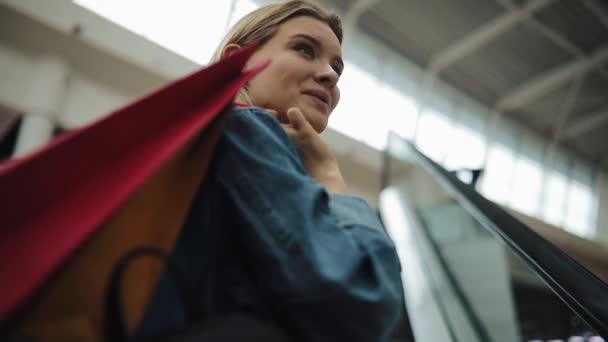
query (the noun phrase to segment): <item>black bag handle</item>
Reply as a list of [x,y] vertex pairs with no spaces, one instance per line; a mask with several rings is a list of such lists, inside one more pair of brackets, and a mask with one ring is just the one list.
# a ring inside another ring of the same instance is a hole
[[185,322],[188,323],[193,316],[188,305],[189,301],[190,288],[186,286],[185,279],[186,281],[185,273],[174,260],[165,250],[158,246],[152,245],[142,245],[131,250],[120,259],[113,271],[109,282],[105,300],[105,304],[104,337],[106,341],[119,342],[127,342],[129,338],[125,322],[121,292],[122,279],[127,267],[136,257],[145,256],[153,256],[165,262],[167,271],[172,277],[183,305]]

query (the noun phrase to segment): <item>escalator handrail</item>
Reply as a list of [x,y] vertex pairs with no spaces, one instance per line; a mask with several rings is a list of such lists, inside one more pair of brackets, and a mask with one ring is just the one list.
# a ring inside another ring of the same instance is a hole
[[[462,182],[454,175],[416,149],[412,143],[391,133],[390,140],[397,139],[407,144],[415,161],[431,174],[448,192],[452,194],[462,207],[492,233],[498,237],[536,273],[562,301],[601,336],[608,337],[608,285],[564,252],[494,203],[488,200],[480,194],[471,186]],[[387,148],[390,154],[390,142]]]

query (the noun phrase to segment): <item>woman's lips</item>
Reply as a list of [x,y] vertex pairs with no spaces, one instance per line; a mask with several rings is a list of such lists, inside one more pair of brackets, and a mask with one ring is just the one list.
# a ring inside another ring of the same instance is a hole
[[315,106],[320,110],[325,113],[328,113],[329,111],[329,105],[318,97],[312,95],[306,94],[309,98],[311,98],[314,103]]
[[322,102],[329,106],[329,96],[326,92],[319,90],[307,90],[303,92],[304,94],[312,96],[317,98]]
[[321,110],[326,113],[330,112],[329,111],[329,95],[322,91],[314,90],[310,90],[302,92],[306,95],[312,98],[315,103],[319,108]]

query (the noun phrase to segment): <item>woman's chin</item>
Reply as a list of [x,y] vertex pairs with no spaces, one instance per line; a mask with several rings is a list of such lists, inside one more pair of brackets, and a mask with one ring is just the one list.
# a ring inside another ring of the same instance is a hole
[[320,133],[324,131],[327,126],[328,122],[327,121],[327,117],[324,113],[320,113],[316,112],[314,113],[310,113],[314,115],[306,115],[306,118],[309,123],[317,133]]
[[327,113],[327,107],[322,107],[315,103],[312,103],[308,101],[303,101],[294,106],[299,108],[302,112],[305,118],[310,125],[314,128],[317,133],[321,133],[327,126],[328,122],[329,113]]

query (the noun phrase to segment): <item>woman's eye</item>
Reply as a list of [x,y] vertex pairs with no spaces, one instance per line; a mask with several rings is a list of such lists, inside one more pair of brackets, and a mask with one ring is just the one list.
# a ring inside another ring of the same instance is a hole
[[335,66],[334,68],[333,66],[333,70],[337,73],[338,76],[342,76],[341,75],[343,71],[342,67]]
[[314,58],[315,56],[315,52],[312,46],[311,46],[307,44],[299,44],[295,46],[295,50],[300,52],[304,54],[308,57],[310,58]]

